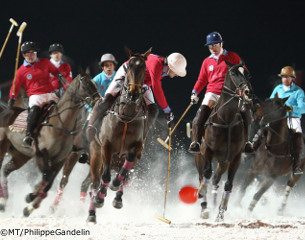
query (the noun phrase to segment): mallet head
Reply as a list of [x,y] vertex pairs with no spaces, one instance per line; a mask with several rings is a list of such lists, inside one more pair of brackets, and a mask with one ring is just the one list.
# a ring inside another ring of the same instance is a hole
[[12,18],[10,18],[9,21],[14,25],[17,27],[18,25],[18,23]]
[[22,34],[24,30],[27,25],[26,21],[25,23],[24,21],[19,28],[17,32],[17,36],[20,37]]

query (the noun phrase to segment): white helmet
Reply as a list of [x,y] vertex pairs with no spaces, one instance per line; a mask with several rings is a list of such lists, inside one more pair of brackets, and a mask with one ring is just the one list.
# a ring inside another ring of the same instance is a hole
[[185,77],[187,72],[186,73],[186,69],[187,63],[185,58],[182,54],[178,53],[171,53],[167,58],[168,65],[171,70],[176,74],[181,77]]
[[110,61],[113,62],[116,66],[118,62],[116,60],[114,56],[115,55],[113,55],[109,53],[102,55],[100,64],[103,68],[103,63],[107,61]]

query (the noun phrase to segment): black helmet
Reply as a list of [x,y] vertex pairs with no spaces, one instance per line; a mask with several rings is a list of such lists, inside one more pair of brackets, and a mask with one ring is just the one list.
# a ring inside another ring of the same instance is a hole
[[37,52],[39,50],[36,43],[29,41],[25,42],[21,45],[21,52],[24,53],[25,53],[30,50],[33,50]]
[[64,50],[63,45],[58,43],[53,43],[55,44],[51,44],[49,47],[49,53],[50,55],[53,51],[57,51],[62,53],[63,54],[64,54]]

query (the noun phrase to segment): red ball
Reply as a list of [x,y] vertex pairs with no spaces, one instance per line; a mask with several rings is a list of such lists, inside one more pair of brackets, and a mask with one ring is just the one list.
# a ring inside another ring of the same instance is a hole
[[182,202],[189,204],[195,203],[197,201],[198,197],[198,189],[190,185],[183,187],[179,192],[179,197]]

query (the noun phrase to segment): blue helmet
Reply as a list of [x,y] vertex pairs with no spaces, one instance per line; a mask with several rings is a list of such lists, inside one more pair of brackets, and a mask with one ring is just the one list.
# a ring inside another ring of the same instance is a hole
[[224,42],[222,39],[221,35],[219,34],[221,33],[216,32],[212,32],[206,36],[206,42],[205,46],[207,46],[211,44],[217,43]]

